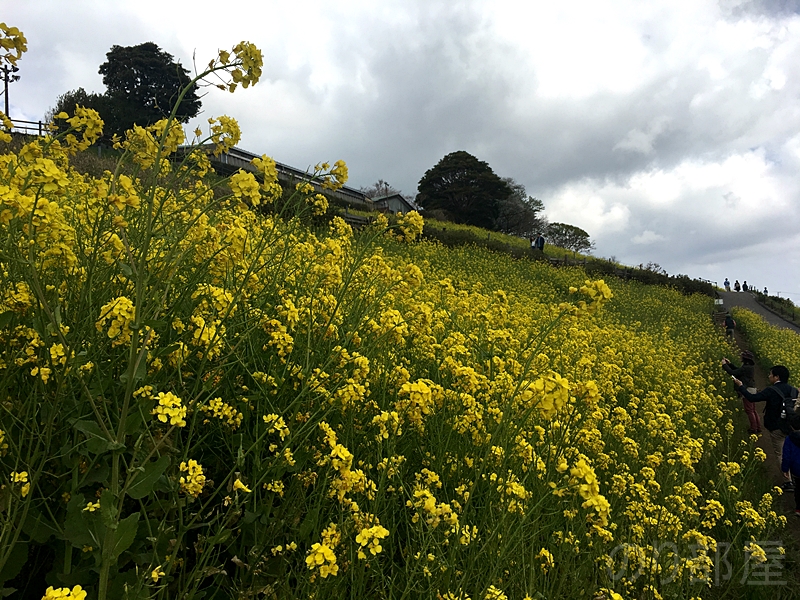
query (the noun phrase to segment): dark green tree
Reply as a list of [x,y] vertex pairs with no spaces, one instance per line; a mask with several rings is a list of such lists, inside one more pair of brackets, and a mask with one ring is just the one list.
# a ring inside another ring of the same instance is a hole
[[504,200],[499,202],[499,211],[495,225],[495,229],[504,233],[526,237],[530,237],[538,233],[542,233],[546,230],[547,222],[543,214],[544,206],[542,201],[527,194],[525,187],[511,178],[503,178],[504,182],[508,185],[512,193]]
[[424,174],[418,185],[417,203],[428,211],[436,211],[456,222],[469,224],[488,229],[495,229],[501,203],[511,195],[512,191],[506,183],[496,175],[486,162],[480,160],[464,151],[457,151],[447,155]]
[[[92,108],[98,111],[104,122],[104,137],[106,141],[116,134],[121,136],[134,125],[147,126],[169,115],[183,88],[190,83],[189,72],[168,53],[160,49],[155,43],[149,42],[127,47],[114,45],[106,55],[108,60],[98,68],[107,89],[104,94],[88,93],[82,88],[64,93],[57,99],[56,106],[46,113],[47,121],[63,110],[72,116],[76,105]],[[201,104],[196,84],[183,97],[175,116],[182,124],[198,114]],[[67,127],[61,120],[60,127]]]
[[[107,61],[98,68],[107,89],[102,115],[105,122],[104,134],[108,135],[117,134],[121,135],[135,124],[142,126],[149,125],[169,115],[181,89],[190,83],[189,72],[170,54],[162,50],[153,41],[126,47],[114,45],[106,55]],[[176,113],[177,118],[182,124],[198,114],[201,105],[196,86],[192,86],[183,99]]]
[[74,115],[76,106],[80,106],[97,110],[102,115],[105,111],[104,106],[105,98],[99,94],[86,92],[83,88],[79,88],[61,94],[57,99],[55,107],[49,109],[45,114],[45,122],[54,122],[58,131],[63,131],[71,127],[63,120],[54,121],[55,115],[64,112],[71,116]]
[[571,225],[563,223],[552,223],[548,226],[546,236],[550,244],[576,252],[585,252],[594,249],[594,242],[590,240],[589,234],[581,228]]

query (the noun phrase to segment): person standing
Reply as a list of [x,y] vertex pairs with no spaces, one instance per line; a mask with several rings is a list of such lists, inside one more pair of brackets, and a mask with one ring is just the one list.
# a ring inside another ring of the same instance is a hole
[[724,287],[726,292],[730,292],[731,290],[730,282],[729,281],[727,277],[726,277],[724,281]]
[[[722,368],[729,374],[743,382],[748,391],[752,393],[756,393],[754,377],[754,369],[755,363],[753,354],[749,351],[743,351],[740,356],[742,361],[742,366],[737,368],[729,359],[723,358],[721,364]],[[753,434],[761,434],[761,423],[754,403],[739,394],[749,423],[748,433]]]
[[[731,314],[727,311],[724,322],[726,331],[726,336],[732,340],[734,340],[734,334],[736,323]],[[728,360],[727,359],[723,359],[723,363]]]
[[741,287],[737,279],[734,284],[734,289],[736,292],[740,292],[741,291]]
[[743,292],[747,292],[749,290],[747,282],[744,280],[742,286],[742,290]]
[[[769,431],[771,442],[776,459],[779,463],[782,461],[784,440],[788,432],[784,428],[781,415],[784,410],[784,399],[797,398],[797,390],[788,384],[789,374],[788,368],[782,365],[774,365],[769,372],[768,378],[771,385],[760,392],[752,393],[744,386],[742,381],[734,376],[734,382],[740,395],[754,403],[765,402],[765,407],[763,412],[764,422],[764,427]],[[784,476],[784,490],[789,491],[794,488],[790,478]]]
[[545,239],[541,233],[539,233],[536,238],[535,243],[535,248],[541,252],[543,252],[545,244]]
[[[781,468],[785,478],[790,480],[793,476],[795,479],[800,478],[800,415],[794,415],[789,421],[790,431],[783,446]],[[794,485],[794,495],[796,508],[794,514],[800,518],[800,485]]]

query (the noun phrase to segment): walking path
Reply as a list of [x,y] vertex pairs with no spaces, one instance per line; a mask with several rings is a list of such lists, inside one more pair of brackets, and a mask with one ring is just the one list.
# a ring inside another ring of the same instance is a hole
[[726,310],[735,307],[741,307],[749,310],[764,317],[770,324],[780,328],[790,329],[800,334],[800,327],[797,326],[787,321],[757,302],[754,296],[748,292],[719,292],[719,296],[723,299],[723,306]]
[[[745,308],[765,318],[768,323],[776,327],[788,329],[800,333],[800,328],[785,320],[757,302],[752,294],[741,292],[720,292],[720,296],[723,300],[723,306],[726,310],[735,307]],[[778,513],[787,515],[787,527],[786,532],[790,538],[782,540],[794,552],[800,547],[800,520],[794,516],[794,497],[792,493],[786,493],[775,501],[775,508]],[[774,455],[768,432],[765,430],[759,437],[756,443],[767,455],[767,459],[764,465],[764,476],[772,483],[777,485],[783,481],[778,459]],[[770,385],[767,377],[767,373],[757,361],[755,368],[755,381],[757,388],[761,390]],[[735,332],[735,341],[740,350],[751,349],[737,328]],[[800,577],[797,564],[791,567],[793,578]],[[796,385],[800,374],[795,374],[793,384]],[[742,420],[746,423],[746,417],[742,408],[741,413]],[[763,411],[763,405],[758,405],[759,416]],[[739,357],[730,357],[735,361]]]

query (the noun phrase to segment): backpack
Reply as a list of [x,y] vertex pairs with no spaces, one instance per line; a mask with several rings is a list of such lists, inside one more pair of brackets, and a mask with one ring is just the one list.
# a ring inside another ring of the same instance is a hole
[[783,406],[780,418],[780,428],[783,432],[788,434],[791,429],[789,425],[789,420],[796,414],[795,407],[795,398],[791,396],[797,393],[797,388],[791,388],[790,397],[787,398],[777,386],[772,386],[772,389],[778,393],[782,400]]

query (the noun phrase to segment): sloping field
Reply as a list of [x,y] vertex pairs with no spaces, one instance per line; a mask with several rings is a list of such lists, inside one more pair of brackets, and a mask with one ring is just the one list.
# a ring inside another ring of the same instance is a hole
[[[736,441],[717,361],[730,350],[712,325],[709,300],[642,285],[588,281],[580,270],[554,268],[468,247],[450,249],[415,241],[423,223],[415,213],[391,227],[382,219],[356,237],[341,219],[314,231],[302,224],[325,210],[326,200],[306,185],[281,204],[282,217],[260,213],[259,204],[278,201],[274,167],[266,157],[258,165],[265,183],[241,172],[226,182],[233,194],[222,198],[202,179],[208,167],[204,154],[191,154],[180,167],[153,158],[152,147],[168,155],[180,142],[177,132],[162,122],[124,142],[134,175],[92,179],[70,170],[66,151],[38,142],[0,158],[1,326],[0,491],[0,563],[3,585],[28,597],[54,596],[59,588],[102,598],[335,598],[595,598],[720,597],[745,586],[757,565],[774,564],[783,518],[752,481],[764,454]],[[344,164],[320,165],[316,177],[334,188],[347,178]]]

